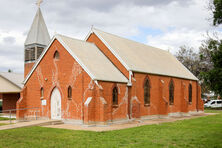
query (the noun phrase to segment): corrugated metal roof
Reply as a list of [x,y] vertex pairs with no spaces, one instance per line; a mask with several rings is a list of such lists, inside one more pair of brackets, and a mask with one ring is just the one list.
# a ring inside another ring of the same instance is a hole
[[50,38],[45,22],[40,9],[39,7],[38,9],[34,19],[31,27],[27,36],[25,43],[25,45],[36,44],[44,45],[48,45],[49,41],[50,43]]
[[108,45],[110,50],[119,57],[119,59],[122,63],[122,64],[127,66],[129,70],[146,73],[156,74],[169,76],[182,78],[194,80],[199,80],[182,64],[171,54],[167,51],[156,48],[140,43],[120,37],[109,33],[104,32],[100,30],[93,28],[93,32],[99,37],[103,39],[101,40],[107,45]]
[[22,83],[24,80],[24,74],[15,73],[9,72],[11,73],[7,72],[0,72],[0,76],[1,76],[15,85],[21,89],[22,87],[23,89],[23,84]]
[[110,81],[118,82],[122,82],[127,83],[128,81],[126,77],[110,62],[107,58],[94,44],[84,41],[75,39],[61,35],[58,36],[62,39],[62,40],[74,54],[78,59],[89,71],[95,78],[95,80]]

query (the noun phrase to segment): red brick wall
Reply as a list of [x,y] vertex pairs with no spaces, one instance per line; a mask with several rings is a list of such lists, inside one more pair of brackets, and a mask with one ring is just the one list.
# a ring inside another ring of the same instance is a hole
[[[17,107],[20,108],[25,108],[40,107],[40,116],[42,117],[51,118],[50,105],[50,99],[51,93],[54,87],[56,87],[59,89],[62,96],[62,118],[67,119],[84,120],[85,123],[95,122],[93,121],[102,122],[108,120],[112,121],[118,119],[126,118],[127,111],[127,107],[125,103],[128,101],[127,94],[128,94],[126,84],[118,84],[110,82],[99,82],[103,89],[99,89],[99,88],[91,79],[88,75],[56,39],[52,45],[26,84],[21,94],[21,98],[18,102]],[[112,107],[112,89],[116,85],[119,90],[119,103],[118,107]],[[41,106],[40,89],[42,86],[44,89],[44,97],[47,101],[47,106]],[[20,118],[30,116],[32,115],[31,111],[21,111],[16,115]],[[68,99],[67,94],[67,89],[69,85],[72,86],[72,100]],[[54,52],[57,50],[60,55],[60,60],[54,60],[53,58]],[[89,96],[93,98],[88,107],[83,104]],[[107,104],[103,104],[103,101],[107,102]]]
[[[0,99],[2,99],[2,94],[0,92]],[[2,105],[0,108],[0,112],[2,109]]]
[[[181,112],[196,111],[198,107],[203,111],[203,106],[201,103],[201,98],[197,94],[197,87],[199,87],[196,81],[187,80],[185,79],[173,78],[165,76],[156,75],[139,73],[134,73],[134,78],[132,87],[129,87],[128,104],[128,109],[132,117],[137,117],[149,115],[154,115],[158,114],[167,115],[168,113]],[[130,73],[127,70],[105,45],[93,32],[86,41],[91,42],[95,44],[118,69],[128,78],[129,78],[128,74]],[[151,102],[150,106],[144,106],[144,99],[143,94],[144,96],[143,87],[144,81],[147,75],[149,79],[151,84]],[[169,83],[172,78],[174,85],[174,104],[169,106]],[[192,92],[192,103],[188,103],[188,86],[191,82],[193,91]],[[117,116],[121,116],[121,112],[120,114]]]
[[9,93],[11,94],[4,94],[2,95],[3,101],[3,106],[2,107],[3,111],[6,110],[16,109],[16,103],[18,100],[20,96],[20,94],[18,93],[12,94],[14,93]]
[[[128,99],[128,90],[126,86],[126,84],[120,83],[109,82],[105,82],[99,81],[100,86],[96,86],[93,92],[92,96],[93,98],[88,107],[85,106],[84,122],[86,123],[95,122],[107,122],[105,121],[111,122],[113,121],[127,119],[128,109],[128,103],[127,105]],[[112,99],[112,91],[115,86],[118,88],[118,104],[117,106],[113,106]]]
[[[150,74],[134,73],[133,83],[132,90],[132,99],[135,95],[137,97],[140,103],[140,116],[153,115],[158,114],[167,115],[168,113],[181,112],[196,111],[197,99],[200,100],[200,97],[197,98],[197,83],[198,82],[189,80],[176,78],[170,78],[172,77],[154,75]],[[150,92],[150,106],[144,106],[144,87],[143,89],[145,78],[149,78],[151,87]],[[173,80],[174,84],[174,104],[172,105],[169,104],[169,83],[171,79]],[[188,87],[191,82],[192,86],[192,103],[188,103]]]
[[[55,40],[38,66],[26,84],[21,94],[21,97],[17,104],[17,108],[24,108],[39,107],[40,111],[39,113],[41,117],[51,118],[50,98],[52,90],[56,87],[59,89],[62,97],[62,119],[73,119],[86,122],[85,123],[109,121],[114,121],[128,118],[128,114],[133,118],[137,118],[149,115],[167,115],[168,113],[181,112],[196,111],[197,109],[201,109],[200,92],[199,86],[197,86],[197,82],[188,80],[164,76],[140,73],[133,73],[132,87],[127,87],[127,85],[122,83],[106,82],[98,81],[99,86],[94,82],[82,68],[64,48],[57,40]],[[104,53],[122,72],[126,76],[128,76],[128,71],[123,66],[96,37],[91,35],[88,40],[95,41],[97,46],[101,48]],[[149,78],[151,86],[151,101],[150,106],[144,106],[144,98],[143,85],[146,77]],[[172,78],[174,85],[174,104],[169,106],[169,83]],[[118,86],[118,106],[112,107],[112,90],[114,86]],[[191,82],[193,90],[192,92],[193,99],[192,103],[188,105],[188,86]],[[24,117],[31,116],[33,112],[30,110],[28,111],[22,111],[17,113],[17,117]],[[41,106],[40,89],[42,86],[44,89],[44,98],[47,102],[46,106]],[[72,86],[72,99],[68,99],[67,94],[68,86]],[[53,56],[56,50],[59,52],[59,60],[55,60]],[[84,104],[89,97],[93,97],[91,101],[88,105]]]
[[[126,119],[128,114],[128,89],[126,85],[127,84],[119,83],[102,82],[98,83],[102,86],[103,90],[100,90],[100,97],[102,97],[106,100],[107,104],[105,112],[106,112],[106,120],[111,121],[119,120],[122,119]],[[116,86],[118,89],[118,106],[113,106],[112,99],[112,94],[113,88]],[[101,114],[100,114],[98,110],[97,110],[98,112],[96,118],[97,120]]]
[[[50,105],[51,101],[50,99],[52,90],[56,87],[59,89],[62,97],[62,118],[67,119],[72,119],[81,120],[82,118],[83,104],[82,100],[86,100],[92,91],[90,87],[94,87],[94,83],[88,75],[73,58],[64,48],[56,39],[50,48],[35,70],[26,84],[21,94],[21,98],[17,106],[18,108],[27,107],[25,108],[40,107],[40,116],[42,117],[51,118]],[[44,89],[44,95],[43,99],[47,100],[47,106],[41,106],[40,90],[42,86]],[[67,94],[68,85],[72,86],[72,99],[68,99]],[[31,111],[27,111],[22,114],[16,114],[21,118],[25,116],[31,116]],[[54,60],[53,56],[56,50],[59,52],[59,60]]]
[[[131,118],[139,118],[144,116],[155,115],[167,115],[170,113],[187,113],[190,111],[197,111],[197,106],[203,106],[198,104],[196,100],[201,101],[200,97],[197,94],[197,82],[189,80],[156,75],[139,73],[134,73],[133,82],[133,86],[128,88],[126,84],[106,82],[99,82],[103,89],[96,89],[97,92],[95,92],[93,105],[91,107],[91,111],[88,111],[89,120],[100,121],[113,121],[127,119],[129,113]],[[150,106],[145,106],[144,103],[144,89],[143,89],[145,78],[149,77],[151,87],[150,92]],[[114,86],[118,86],[118,106],[113,108],[112,104],[112,90]],[[172,105],[169,104],[169,83],[172,79],[174,83],[174,104]],[[192,86],[192,103],[189,103],[188,98],[188,87],[190,83]],[[100,99],[101,97],[104,98],[107,104],[104,106]],[[204,109],[199,107],[200,111]],[[129,106],[128,102],[132,103]],[[105,113],[105,118],[103,117]]]
[[203,111],[204,109],[204,102],[201,98],[201,87],[199,84],[197,87],[198,91],[197,92],[197,99],[198,97],[197,104],[197,108],[198,110]]
[[24,78],[28,75],[26,74],[30,74],[29,73],[32,68],[34,64],[34,62],[32,63],[25,63],[24,68]]

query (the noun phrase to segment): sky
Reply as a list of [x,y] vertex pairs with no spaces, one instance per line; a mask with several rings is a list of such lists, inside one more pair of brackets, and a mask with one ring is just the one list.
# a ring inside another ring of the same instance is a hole
[[[111,33],[165,50],[169,50],[174,55],[179,49],[179,47],[185,45],[190,47],[194,47],[194,51],[198,51],[198,47],[201,45],[201,41],[205,39],[206,32],[211,32],[219,29],[212,26],[212,15],[208,8],[209,0],[43,0],[41,7],[42,12],[51,37],[57,33],[84,40],[92,25],[96,28]],[[28,32],[30,28],[37,9],[36,0],[0,0],[0,67],[0,71],[6,71],[10,69],[14,72],[22,73],[24,65],[24,43]]]

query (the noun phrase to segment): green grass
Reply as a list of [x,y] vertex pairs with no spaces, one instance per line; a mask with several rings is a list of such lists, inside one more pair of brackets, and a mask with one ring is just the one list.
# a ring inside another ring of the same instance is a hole
[[72,147],[76,148],[81,147],[102,147],[106,148],[127,147],[135,148],[136,147],[143,147],[145,148],[150,147],[159,148],[166,147],[170,147],[205,148],[217,148],[222,147],[222,112],[218,110],[219,114],[211,116],[196,118],[197,119],[186,120],[169,123],[165,123],[158,125],[149,125],[133,128],[115,131],[103,132],[71,131],[73,130],[56,129],[40,127],[36,127],[22,128],[0,131],[0,147],[16,147],[40,147],[42,148],[47,147]]
[[[0,117],[0,121],[5,120],[10,120],[9,118],[4,117]],[[17,120],[15,118],[11,118],[11,120],[15,120]]]
[[221,110],[215,109],[205,108],[204,111],[206,113],[222,113],[222,108]]
[[4,123],[0,123],[0,126],[7,125],[9,124]]

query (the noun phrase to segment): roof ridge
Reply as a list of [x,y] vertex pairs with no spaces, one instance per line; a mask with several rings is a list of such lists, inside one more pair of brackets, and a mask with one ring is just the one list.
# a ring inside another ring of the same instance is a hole
[[107,34],[118,37],[119,38],[127,40],[141,45],[146,46],[153,48],[157,50],[162,50],[160,51],[169,52],[166,50],[162,49],[152,46],[148,45],[144,43],[139,42],[134,40],[119,36],[108,32],[106,32],[102,30],[96,28],[92,28],[96,31],[100,31]]
[[56,34],[56,35],[64,37],[69,38],[73,40],[84,42],[84,43],[89,44],[96,45],[94,43],[88,42],[87,41],[75,38],[65,35],[60,34]]
[[116,55],[119,55],[119,61],[123,61],[121,62],[126,64],[124,65],[128,65],[131,67],[129,67],[131,71],[156,74],[169,76],[183,78],[185,79],[198,80],[197,77],[192,74],[182,63],[178,61],[174,55],[166,50],[164,50],[144,44],[145,43],[140,43],[136,41],[121,37],[120,36],[105,32],[95,28],[94,27],[91,33],[95,32],[94,33],[104,42],[111,52],[116,53]]
[[38,40],[39,34],[40,21],[40,17],[41,11],[40,6],[37,11],[38,11],[36,15],[38,14],[37,21],[38,19],[37,23],[38,22],[37,28],[36,41]]

